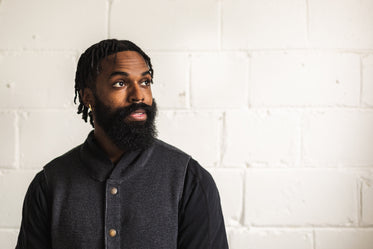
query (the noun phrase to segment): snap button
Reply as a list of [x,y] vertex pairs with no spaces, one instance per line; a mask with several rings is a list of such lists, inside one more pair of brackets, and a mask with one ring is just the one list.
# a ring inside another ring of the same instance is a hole
[[110,192],[112,195],[116,195],[118,191],[119,190],[115,187],[111,188]]
[[109,232],[110,237],[115,237],[117,233],[115,229],[110,229]]

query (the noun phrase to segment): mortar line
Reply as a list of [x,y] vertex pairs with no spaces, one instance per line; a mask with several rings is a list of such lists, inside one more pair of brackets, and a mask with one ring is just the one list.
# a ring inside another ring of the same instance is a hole
[[362,192],[363,186],[363,182],[359,180],[358,181],[358,204],[358,226],[360,226],[362,225],[363,209],[363,190]]
[[221,166],[223,165],[223,161],[225,153],[226,143],[226,113],[224,110],[222,113],[222,120],[221,124],[220,137],[221,135],[219,150],[220,148],[219,166]]
[[315,228],[313,228],[312,233],[312,248],[315,249],[316,249],[316,233]]
[[[242,199],[241,216],[239,220],[239,222],[243,227],[244,225],[245,219],[246,201],[246,182],[248,169],[244,169],[244,173],[242,177],[243,177],[243,182]],[[251,225],[250,223],[249,228]]]

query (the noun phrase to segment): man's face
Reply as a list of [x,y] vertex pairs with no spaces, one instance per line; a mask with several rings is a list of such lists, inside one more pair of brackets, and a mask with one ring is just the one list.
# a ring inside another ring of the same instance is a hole
[[107,57],[101,61],[101,69],[96,81],[96,89],[94,92],[94,97],[95,101],[93,111],[95,126],[99,125],[117,147],[126,150],[142,149],[148,147],[153,141],[156,134],[154,120],[156,113],[156,105],[152,98],[151,88],[150,84],[152,79],[147,64],[141,55],[136,52],[130,51],[125,51]]
[[[126,107],[132,104],[141,102],[147,105],[151,106],[153,101],[151,89],[151,77],[148,66],[142,56],[138,53],[134,51],[123,51],[109,56],[102,60],[100,72],[96,80],[96,96],[100,98],[104,105],[108,106],[114,110],[122,107]],[[133,113],[128,117],[128,121],[145,121],[147,117],[140,112]]]

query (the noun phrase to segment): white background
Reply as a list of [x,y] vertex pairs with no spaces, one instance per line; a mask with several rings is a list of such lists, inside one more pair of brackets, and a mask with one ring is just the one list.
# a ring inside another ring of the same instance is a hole
[[107,38],[129,39],[135,42],[151,56],[155,72],[153,91],[160,107],[158,119],[159,137],[189,153],[211,172],[219,188],[231,249],[373,249],[373,0],[111,0],[0,0],[0,249],[14,248],[20,223],[23,198],[30,180],[50,160],[84,141],[91,127],[82,121],[73,104],[75,68],[80,54],[92,44]]

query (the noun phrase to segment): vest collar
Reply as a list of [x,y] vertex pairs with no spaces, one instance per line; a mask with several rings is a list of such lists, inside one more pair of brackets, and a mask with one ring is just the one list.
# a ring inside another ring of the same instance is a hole
[[81,147],[80,152],[80,157],[87,172],[91,177],[98,181],[102,182],[108,179],[116,180],[122,182],[124,179],[126,169],[133,166],[138,167],[143,167],[148,160],[153,150],[154,144],[148,148],[144,150],[140,150],[132,151],[125,153],[120,159],[116,165],[114,165],[104,151],[102,150],[94,136],[94,132],[92,130],[85,141]]

